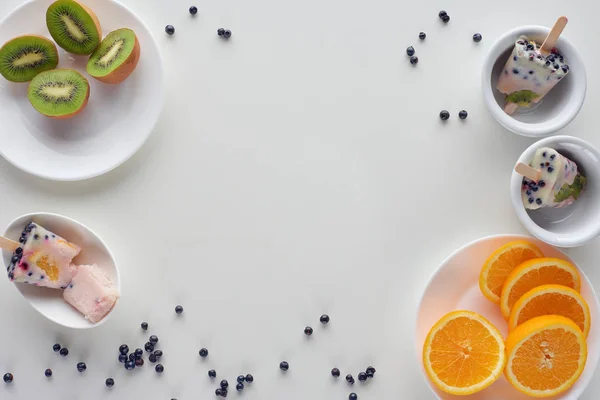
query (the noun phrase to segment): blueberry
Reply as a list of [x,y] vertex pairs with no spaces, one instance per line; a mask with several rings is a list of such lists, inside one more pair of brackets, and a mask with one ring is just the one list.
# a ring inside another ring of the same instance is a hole
[[147,352],[153,352],[154,350],[154,345],[152,343],[148,342],[147,342],[144,347]]
[[57,343],[58,344],[54,344],[53,347],[53,351],[56,352],[60,351],[61,349],[61,345]]
[[533,69],[532,71],[531,69],[529,72],[530,75],[534,73]]
[[536,198],[536,204],[538,205],[542,205],[542,201],[539,197],[537,200]]
[[158,350],[154,351],[153,355],[158,359],[162,357],[163,356],[163,352],[161,350]]
[[532,194],[532,191],[531,190],[527,190],[526,193],[528,196]]
[[39,235],[38,234],[34,234],[34,240],[38,240],[39,239]]
[[114,385],[114,379],[110,378],[107,378],[105,382],[106,387],[113,387]]
[[222,389],[221,388],[217,388],[215,391],[215,395],[221,397],[223,393]]
[[201,350],[200,348],[199,355],[203,358],[204,358],[208,356],[208,350],[206,348],[202,348]]
[[559,69],[559,65],[555,63],[556,64],[553,64],[554,69]]
[[242,383],[237,383],[236,388],[237,391],[242,391],[244,388],[244,384]]
[[355,394],[357,393],[350,393],[349,398],[349,400],[357,400],[358,398],[359,397]]
[[143,322],[141,323],[141,327],[143,330],[147,330],[148,328],[148,324],[147,322]]
[[527,50],[533,50],[534,48],[533,44],[529,43],[528,45],[527,43]]
[[135,362],[131,361],[129,361],[125,363],[125,369],[130,370],[136,369],[135,368]]
[[548,170],[549,173],[552,173],[554,169],[552,166],[549,166],[547,170]]
[[567,73],[568,71],[568,69],[564,66],[563,65],[562,69],[564,73]]
[[66,357],[69,353],[68,349],[66,348],[62,348],[59,353],[61,356]]
[[346,375],[346,378],[345,378],[348,383],[353,384],[354,384],[355,381],[352,375],[350,374]]
[[217,375],[215,370],[213,369],[208,371],[208,376],[211,378],[215,378]]
[[50,369],[46,369],[45,372],[45,376],[47,377],[51,377],[52,375],[52,370]]
[[543,187],[541,188],[545,187],[545,181],[541,180],[538,182],[539,187]]
[[530,197],[528,200],[529,204],[532,204],[534,201],[534,199]]
[[553,154],[550,156],[550,160],[554,160],[555,156],[557,155]]
[[305,326],[304,333],[305,335],[310,336],[313,334],[313,328],[309,326],[307,326],[306,328]]
[[515,68],[514,67],[512,71],[514,74],[518,74],[519,72],[519,70]]
[[331,375],[336,378],[340,376],[340,370],[337,368],[333,368],[331,371]]
[[365,382],[367,379],[367,374],[364,372],[360,372],[358,375],[358,380],[361,382]]
[[138,367],[140,367],[144,365],[144,360],[141,358],[135,360],[135,365]]
[[480,42],[482,39],[482,35],[479,33],[475,33],[473,36],[473,41],[476,42]]
[[425,40],[426,36],[427,35],[423,32],[420,32],[419,35],[419,39],[421,40]]
[[534,191],[532,192],[537,192],[538,191],[538,187],[536,186],[535,186],[530,189]]
[[138,359],[142,358],[143,354],[143,350],[139,348],[137,348],[134,353],[135,354],[135,358]]
[[14,378],[12,374],[10,373],[6,373],[3,377],[4,382],[6,383],[10,383],[12,382]]
[[415,50],[412,46],[408,46],[410,47],[407,47],[406,52],[408,56],[413,56],[415,54]]
[[232,34],[230,30],[225,30],[223,34],[223,36],[225,39],[229,39],[230,38]]
[[547,66],[551,65],[551,63],[548,59],[545,64]]
[[130,353],[128,357],[129,361],[131,361],[135,362],[136,358],[136,355],[134,353]]
[[86,364],[83,362],[79,362],[77,365],[77,370],[80,372],[84,372],[87,368]]
[[447,15],[443,17],[442,20],[444,23],[448,23],[450,21],[450,17],[451,16]]
[[370,366],[368,367],[367,367],[366,371],[367,375],[372,374],[370,375],[374,375],[376,371],[376,369],[374,367]]
[[165,28],[165,32],[169,35],[173,35],[175,32],[175,28],[171,25],[167,25]]
[[247,374],[245,378],[245,381],[248,383],[252,383],[254,380],[253,376],[251,374]]
[[155,371],[158,373],[162,373],[164,370],[164,366],[161,364],[157,364],[155,367]]
[[225,29],[223,28],[219,28],[217,31],[218,36],[223,36],[225,32]]
[[154,345],[156,345],[157,344],[159,340],[157,336],[155,335],[151,335],[149,338],[149,342]]
[[443,18],[448,15],[446,11],[442,10],[438,13],[439,18]]
[[412,65],[416,65],[417,64],[419,59],[418,58],[417,56],[413,56],[411,57],[410,58],[410,62]]
[[125,354],[125,355],[129,353],[129,347],[125,344],[124,344],[119,347],[119,351],[121,354]]
[[460,119],[464,119],[463,120],[467,118],[468,116],[468,112],[465,110],[461,110],[458,115]]
[[450,115],[448,111],[446,110],[442,110],[439,114],[441,120],[445,121],[449,119]]
[[128,358],[127,355],[121,354],[120,354],[118,358],[119,362],[123,363],[127,362]]
[[515,61],[517,61],[518,57],[516,56],[514,56],[513,59]]
[[320,321],[322,324],[326,324],[329,323],[330,319],[330,317],[328,315],[324,314],[320,317]]
[[177,314],[181,314],[183,311],[183,307],[181,305],[177,305],[175,308],[176,315]]
[[236,381],[239,383],[243,383],[245,381],[245,377],[242,375],[241,375],[237,377]]
[[220,387],[223,389],[227,389],[229,385],[228,381],[224,379],[220,383]]
[[279,366],[282,371],[287,371],[289,369],[289,365],[288,362],[284,361],[282,361]]
[[190,14],[195,15],[197,14],[198,10],[196,6],[191,6],[189,9]]
[[150,354],[148,358],[151,363],[156,363],[158,359],[157,356],[152,353],[153,354]]

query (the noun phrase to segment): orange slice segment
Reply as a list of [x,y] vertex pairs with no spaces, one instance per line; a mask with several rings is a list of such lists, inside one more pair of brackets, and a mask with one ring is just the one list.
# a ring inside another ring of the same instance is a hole
[[509,318],[511,310],[515,303],[527,292],[535,287],[547,284],[554,284],[566,286],[572,288],[578,292],[580,291],[580,277],[576,267],[570,263],[566,261],[554,258],[541,258],[528,261],[518,266],[509,276],[506,281],[502,290],[500,302],[501,312],[505,319]]
[[534,258],[544,257],[542,252],[533,244],[523,240],[510,242],[497,250],[486,260],[481,271],[479,281],[480,290],[485,297],[495,303],[499,305],[502,288],[506,279],[513,270],[519,265],[524,262]]
[[510,331],[514,330],[517,326],[535,317],[546,315],[560,315],[570,319],[576,324],[587,338],[590,329],[591,321],[590,311],[588,305],[581,295],[575,290],[565,286],[549,284],[536,287],[526,293],[516,302],[511,311],[508,323]]
[[444,392],[457,395],[468,395],[485,389],[500,377],[505,364],[505,345],[501,334],[488,320],[476,313],[468,311],[454,311],[441,318],[431,329],[426,338],[423,349],[423,362],[426,373],[431,381]]
[[584,369],[587,357],[587,348],[584,335],[574,322],[562,316],[552,315],[536,317],[520,325],[508,335],[506,344],[507,362],[505,373],[507,380],[519,391],[527,395],[535,397],[550,397],[561,393],[567,390],[577,381]]

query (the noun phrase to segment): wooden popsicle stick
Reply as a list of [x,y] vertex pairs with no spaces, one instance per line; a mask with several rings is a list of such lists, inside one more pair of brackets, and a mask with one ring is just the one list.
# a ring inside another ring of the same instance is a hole
[[567,17],[561,15],[558,19],[550,31],[548,35],[540,48],[541,53],[546,56],[550,53],[555,44],[565,27],[568,21]]
[[19,243],[4,237],[0,236],[0,248],[13,252],[21,245]]
[[522,163],[518,163],[515,168],[515,171],[521,175],[528,178],[534,182],[538,182],[540,178],[541,172],[541,171],[534,168],[526,164]]

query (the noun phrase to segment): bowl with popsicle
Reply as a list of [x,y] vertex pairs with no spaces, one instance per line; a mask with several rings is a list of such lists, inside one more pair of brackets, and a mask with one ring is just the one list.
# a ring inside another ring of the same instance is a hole
[[482,88],[485,104],[496,120],[507,129],[522,136],[535,137],[545,137],[564,127],[574,119],[582,107],[586,93],[587,81],[585,67],[582,59],[574,44],[561,34],[567,22],[566,17],[561,17],[552,29],[540,26],[524,26],[516,28],[502,35],[493,45],[484,62],[482,76]]

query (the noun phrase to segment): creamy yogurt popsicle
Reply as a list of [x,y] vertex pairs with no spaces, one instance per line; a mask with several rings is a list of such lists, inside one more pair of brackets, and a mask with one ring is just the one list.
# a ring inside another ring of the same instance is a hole
[[31,223],[26,226],[19,240],[20,246],[14,252],[8,267],[8,276],[11,281],[52,288],[65,288],[71,281],[75,268],[71,263],[73,258],[79,254],[80,248],[52,232],[35,223]]
[[75,268],[76,272],[71,282],[63,292],[64,299],[81,313],[91,322],[96,323],[102,320],[111,310],[119,297],[119,292],[110,279],[100,268],[95,265],[82,265]]
[[505,111],[510,114],[519,106],[526,107],[541,100],[569,72],[569,66],[563,56],[553,49],[547,57],[540,52],[540,46],[526,36],[522,35],[516,40],[514,48],[501,73],[496,88],[502,93],[507,94]]
[[586,183],[586,178],[579,171],[576,163],[565,157],[552,148],[539,148],[536,152],[532,160],[529,165],[532,167],[541,171],[540,178],[536,183],[528,178],[523,178],[522,191],[522,199],[524,205],[527,209],[534,210],[545,207],[552,207],[556,208],[570,205],[579,198],[585,187]]

